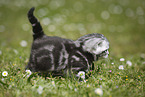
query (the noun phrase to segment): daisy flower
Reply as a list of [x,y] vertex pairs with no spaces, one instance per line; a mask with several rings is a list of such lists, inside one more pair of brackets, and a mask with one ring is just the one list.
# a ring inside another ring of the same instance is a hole
[[95,93],[101,96],[103,95],[103,90],[100,88],[96,88],[95,91]]
[[38,94],[42,94],[43,91],[43,87],[41,86],[39,86],[37,90]]
[[83,79],[85,79],[85,72],[83,71],[79,71],[77,75],[77,77],[79,77]]
[[53,81],[52,80],[52,85],[55,86],[55,82]]
[[87,85],[87,87],[90,87],[90,85]]
[[75,88],[74,91],[77,92],[77,88]]
[[125,59],[124,58],[120,58],[120,61],[125,61]]
[[131,61],[127,61],[126,63],[128,66],[132,66],[132,62]]
[[6,72],[5,70],[2,74],[2,76],[7,76],[8,74],[7,70]]
[[114,65],[113,61],[111,64]]
[[28,77],[33,73],[29,70],[24,71],[26,72],[27,77]]
[[121,65],[120,64],[119,69],[123,70],[125,68],[123,67],[125,66]]

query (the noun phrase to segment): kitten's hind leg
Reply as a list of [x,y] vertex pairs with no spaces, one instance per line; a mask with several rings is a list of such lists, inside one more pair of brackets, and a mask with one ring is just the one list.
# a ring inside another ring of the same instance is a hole
[[32,66],[34,66],[32,62],[31,64],[30,61],[25,68],[25,70],[30,70],[32,72],[36,72],[38,70],[34,70],[36,69]]

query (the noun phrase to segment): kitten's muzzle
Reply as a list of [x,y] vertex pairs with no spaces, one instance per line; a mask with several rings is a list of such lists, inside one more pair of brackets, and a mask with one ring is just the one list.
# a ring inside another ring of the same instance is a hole
[[101,53],[97,55],[96,56],[96,57],[100,57],[107,58],[109,54],[108,48],[107,50],[106,50]]

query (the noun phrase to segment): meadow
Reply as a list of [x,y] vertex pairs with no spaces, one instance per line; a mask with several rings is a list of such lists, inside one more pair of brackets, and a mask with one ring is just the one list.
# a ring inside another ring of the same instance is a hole
[[[128,0],[0,0],[0,97],[101,97],[145,97],[145,0],[138,0],[134,1]],[[25,67],[27,64],[29,59],[31,44],[33,40],[32,35],[31,26],[27,18],[27,11],[33,6],[36,8],[35,13],[36,17],[38,18],[42,25],[45,33],[50,36],[57,36],[74,40],[78,38],[83,35],[91,33],[100,33],[106,36],[110,43],[109,56],[107,59],[103,59],[95,62],[95,70],[88,72],[92,75],[90,77],[81,82],[76,79],[68,77],[52,77],[50,76],[46,78],[40,76],[36,76],[31,78],[29,76],[30,73],[25,71]]]

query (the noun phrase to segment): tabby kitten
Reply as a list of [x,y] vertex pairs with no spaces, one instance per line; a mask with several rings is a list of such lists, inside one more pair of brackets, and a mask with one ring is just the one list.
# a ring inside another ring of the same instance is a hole
[[31,52],[28,65],[27,64],[26,69],[30,69],[33,72],[47,73],[51,71],[52,75],[61,75],[61,76],[65,75],[69,73],[83,71],[87,72],[90,70],[94,69],[93,62],[93,61],[97,61],[99,57],[105,57],[105,59],[108,55],[109,43],[107,39],[101,34],[93,33],[95,34],[90,34],[80,37],[78,40],[74,41],[69,39],[65,39],[58,37],[56,37],[46,36],[43,31],[39,21],[36,18],[33,14],[34,10],[34,8],[31,8],[28,13],[28,18],[31,24],[32,24],[33,32],[33,41],[32,45]]

